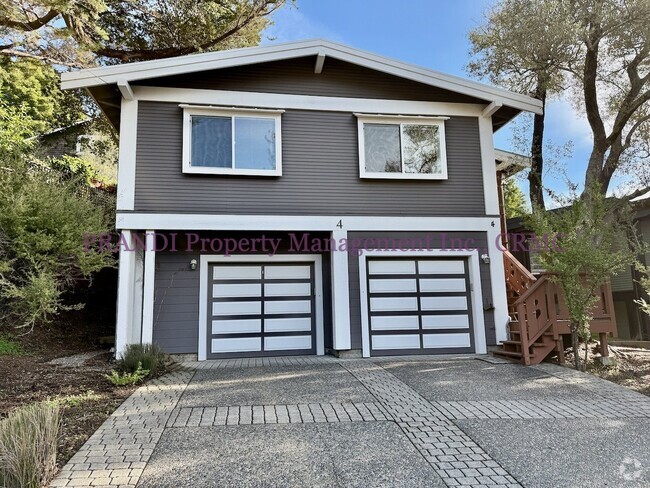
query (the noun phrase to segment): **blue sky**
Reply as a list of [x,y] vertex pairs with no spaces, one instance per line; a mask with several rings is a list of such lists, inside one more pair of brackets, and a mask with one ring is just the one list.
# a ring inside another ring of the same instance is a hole
[[[275,25],[268,29],[265,44],[317,38],[323,38],[454,75],[469,77],[464,69],[469,59],[469,42],[466,34],[482,20],[484,11],[492,4],[494,0],[411,0],[399,2],[384,0],[297,0],[296,8],[283,8],[275,14]],[[581,183],[591,144],[589,127],[585,119],[566,101],[556,100],[549,104],[546,117],[547,137],[554,145],[563,145],[570,141],[573,146],[572,155],[558,165],[561,169],[545,175],[545,184],[556,191],[565,191],[564,173],[574,182]],[[510,130],[507,126],[495,134],[495,146],[504,149],[513,149]],[[521,181],[520,185],[527,193],[526,182]]]

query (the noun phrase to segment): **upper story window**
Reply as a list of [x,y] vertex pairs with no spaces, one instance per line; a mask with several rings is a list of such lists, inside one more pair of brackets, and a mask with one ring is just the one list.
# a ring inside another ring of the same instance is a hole
[[360,174],[361,178],[428,179],[447,179],[447,167],[444,122],[448,117],[416,117],[355,114],[358,118]]
[[227,109],[181,105],[184,110],[183,161],[183,169],[184,173],[277,176],[281,176],[281,115],[283,111],[278,110],[244,109]]

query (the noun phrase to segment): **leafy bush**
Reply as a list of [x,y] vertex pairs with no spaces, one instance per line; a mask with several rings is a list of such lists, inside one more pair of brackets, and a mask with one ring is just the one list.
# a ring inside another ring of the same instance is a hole
[[10,335],[0,334],[0,356],[9,355],[18,355],[23,354],[23,350],[21,346],[16,342],[14,340]]
[[120,361],[121,370],[127,373],[133,373],[137,370],[139,366],[148,371],[151,376],[155,376],[164,371],[168,356],[158,345],[152,344],[129,344],[126,348]]
[[133,372],[126,372],[120,373],[114,369],[110,375],[105,375],[108,380],[115,386],[123,386],[135,384],[146,378],[150,374],[150,370],[143,369],[141,364],[138,364],[136,368]]
[[103,233],[112,227],[110,210],[99,204],[89,192],[86,183],[78,177],[70,179],[32,159],[33,143],[20,142],[29,134],[30,127],[25,127],[21,113],[0,104],[0,306],[3,316],[12,319],[18,327],[32,328],[36,323],[47,321],[59,311],[65,308],[61,295],[79,280],[88,278],[95,272],[114,265],[114,259],[109,250],[84,249],[84,235]]
[[8,488],[39,488],[47,483],[54,473],[56,465],[56,450],[60,424],[59,406],[51,403],[38,403],[14,410],[7,419],[0,421],[0,486]]

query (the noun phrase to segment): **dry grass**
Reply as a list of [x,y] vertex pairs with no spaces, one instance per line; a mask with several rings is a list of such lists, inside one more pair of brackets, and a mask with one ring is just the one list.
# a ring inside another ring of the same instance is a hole
[[19,408],[10,413],[8,417],[0,422],[0,486],[7,488],[41,488],[53,475],[56,468],[56,460],[57,444],[60,425],[60,417],[59,406],[54,402],[43,402]]

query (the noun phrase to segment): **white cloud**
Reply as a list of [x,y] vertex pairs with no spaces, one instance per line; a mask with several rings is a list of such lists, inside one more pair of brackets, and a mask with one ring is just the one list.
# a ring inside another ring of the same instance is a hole
[[262,44],[264,45],[310,39],[321,38],[338,42],[345,43],[344,37],[338,33],[321,23],[313,20],[309,18],[296,7],[288,7],[277,11],[273,16],[274,24],[265,30]]

